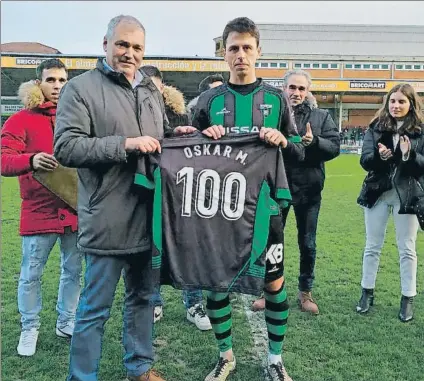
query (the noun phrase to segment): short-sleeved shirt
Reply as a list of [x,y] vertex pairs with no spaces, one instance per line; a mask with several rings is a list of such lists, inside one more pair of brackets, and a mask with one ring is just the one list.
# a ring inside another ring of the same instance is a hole
[[201,94],[194,110],[192,124],[201,131],[213,125],[222,125],[227,133],[238,133],[259,132],[261,127],[275,128],[282,132],[291,142],[300,142],[293,116],[293,113],[288,101],[287,96],[284,92],[258,79],[256,82],[246,85],[236,85],[229,83],[213,88]]

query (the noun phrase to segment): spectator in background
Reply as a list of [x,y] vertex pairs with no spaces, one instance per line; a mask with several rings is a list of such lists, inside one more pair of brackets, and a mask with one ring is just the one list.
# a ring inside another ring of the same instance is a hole
[[12,116],[6,122],[1,132],[1,170],[3,176],[18,176],[22,201],[20,224],[20,234],[22,238],[22,258],[18,289],[18,306],[21,317],[21,333],[17,351],[20,356],[30,356],[35,355],[40,325],[40,313],[42,308],[41,279],[45,265],[56,242],[60,242],[61,268],[58,297],[56,307],[58,314],[56,325],[56,336],[69,338],[73,335],[75,314],[79,297],[82,266],[82,255],[77,248],[77,214],[73,209],[33,178],[32,171],[53,172],[59,165],[53,154],[53,137],[57,104],[61,90],[67,81],[68,75],[65,65],[58,59],[47,59],[36,68],[37,80],[22,84],[19,89],[19,96],[25,108]]
[[350,132],[350,139],[351,143],[349,144],[353,145],[356,145],[356,128],[352,128]]
[[371,122],[370,127],[365,135],[360,162],[362,167],[368,172],[357,202],[364,207],[365,217],[366,241],[363,259],[362,282],[362,295],[356,307],[357,313],[367,313],[373,304],[376,279],[389,216],[393,214],[396,231],[396,239],[400,260],[401,295],[399,317],[402,322],[407,322],[413,319],[412,303],[416,293],[417,258],[416,251],[416,242],[419,220],[424,230],[424,118],[423,109],[419,97],[410,84],[399,84],[389,91],[381,108]]
[[[312,293],[316,255],[316,236],[318,219],[321,203],[321,193],[324,187],[325,176],[324,163],[337,157],[340,152],[340,138],[338,129],[328,111],[317,108],[315,98],[309,92],[311,81],[310,74],[302,70],[287,71],[284,80],[284,89],[287,94],[291,104],[299,134],[303,136],[302,141],[305,148],[305,161],[292,162],[287,168],[288,178],[292,196],[292,202],[297,224],[298,240],[300,255],[300,272],[298,280],[298,304],[302,311],[318,314],[319,309],[312,297]],[[265,306],[263,298],[256,301],[251,307],[255,310],[262,310]],[[286,208],[282,210],[284,225],[285,225],[290,208]]]
[[[225,80],[221,74],[213,74],[206,77],[200,82],[198,90],[199,90],[199,94],[200,94],[212,88],[214,88],[223,84]],[[192,111],[195,107],[199,98],[199,96],[195,97],[197,98],[192,99],[189,103],[187,107],[187,112],[189,116],[189,119],[192,120]]]
[[349,143],[349,129],[347,128],[346,127],[343,131],[343,143],[344,145],[348,145]]
[[364,131],[362,127],[359,127],[358,130],[358,142],[359,146],[362,146],[364,137]]
[[[164,85],[163,80],[163,75],[157,67],[149,65],[142,66],[143,73],[150,77],[162,94],[165,106],[166,113],[171,128],[179,126],[185,126],[190,125],[183,94],[177,89],[173,87]],[[210,322],[203,305],[203,297],[202,290],[183,290],[182,292],[184,305],[186,309],[186,316],[188,321],[196,325],[197,328],[203,331],[212,329]],[[164,302],[160,292],[160,286],[155,288],[151,301],[154,306],[154,323],[162,319]]]

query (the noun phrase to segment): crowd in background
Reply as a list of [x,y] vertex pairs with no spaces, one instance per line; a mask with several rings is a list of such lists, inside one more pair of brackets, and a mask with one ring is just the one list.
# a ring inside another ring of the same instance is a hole
[[365,128],[361,126],[345,126],[340,133],[341,144],[345,145],[354,146],[362,146],[366,128]]

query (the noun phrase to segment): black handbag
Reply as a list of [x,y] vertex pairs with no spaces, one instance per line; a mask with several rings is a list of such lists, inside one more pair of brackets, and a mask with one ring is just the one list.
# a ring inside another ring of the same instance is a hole
[[419,180],[414,178],[413,180],[412,197],[411,202],[412,200],[412,207],[413,211],[416,215],[420,225],[421,229],[424,230],[424,190],[422,185],[420,181]]
[[367,174],[363,182],[360,194],[357,200],[358,204],[368,207],[372,207],[377,201],[382,194],[386,191],[391,189],[392,187],[389,175],[373,172],[375,171],[371,171],[367,173]]

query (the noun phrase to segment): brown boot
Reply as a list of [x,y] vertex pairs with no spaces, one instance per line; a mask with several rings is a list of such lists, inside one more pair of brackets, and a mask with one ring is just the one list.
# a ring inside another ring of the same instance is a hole
[[139,376],[130,376],[126,379],[129,381],[167,381],[161,377],[157,371],[150,369],[149,371]]
[[299,306],[303,312],[309,312],[315,315],[319,314],[319,310],[317,305],[312,298],[311,292],[306,292],[300,291],[302,292],[299,292],[298,302]]
[[253,302],[251,306],[251,310],[255,312],[264,310],[265,308],[265,299],[266,298],[262,297]]

